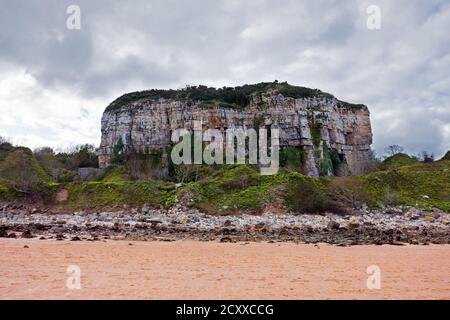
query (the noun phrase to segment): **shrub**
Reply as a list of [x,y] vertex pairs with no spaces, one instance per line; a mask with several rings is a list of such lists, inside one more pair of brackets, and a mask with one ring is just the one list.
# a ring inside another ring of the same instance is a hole
[[317,89],[313,89],[290,85],[286,82],[282,83],[274,82],[264,82],[256,84],[233,87],[214,88],[201,85],[197,86],[187,86],[186,88],[178,90],[165,90],[155,89],[138,92],[134,92],[123,95],[114,101],[107,107],[106,111],[113,111],[125,105],[143,100],[172,99],[189,103],[194,102],[205,102],[207,105],[222,104],[228,107],[238,108],[242,108],[248,105],[253,95],[260,95],[270,90],[275,90],[287,97],[296,98],[303,98],[321,96],[332,97],[332,96]]
[[10,151],[14,149],[13,145],[10,143],[3,140],[4,139],[0,137],[0,161],[4,160],[4,159]]
[[285,147],[280,149],[279,160],[280,158],[280,166],[297,171],[301,170],[306,163],[307,159],[307,154],[305,150],[299,147]]
[[322,154],[323,156],[320,162],[319,168],[319,172],[320,176],[324,176],[333,175],[334,173],[334,169],[330,154],[328,147],[324,144],[323,145],[323,150]]
[[310,126],[312,140],[315,147],[317,148],[320,146],[321,140],[321,124],[313,122]]
[[285,198],[285,203],[288,208],[294,211],[304,213],[318,213],[333,209],[331,200],[325,191],[314,178],[299,176],[287,184],[287,188]]
[[330,197],[333,201],[336,207],[341,209],[350,208],[357,209],[361,207],[365,204],[371,204],[371,195],[369,194],[368,187],[367,183],[358,177],[336,177],[324,181],[328,191]]
[[450,162],[450,151],[448,151],[444,156],[441,160],[440,158],[440,161],[444,161],[449,160]]
[[390,157],[391,157],[397,154],[403,153],[404,149],[404,148],[398,145],[390,145],[385,148],[385,153]]
[[424,208],[436,207],[446,211],[450,211],[450,162],[444,161],[429,163],[421,163],[416,160],[415,164],[398,167],[383,171],[373,172],[363,177],[368,184],[369,191],[373,199],[388,205],[403,205],[420,206]]
[[122,137],[119,137],[118,141],[116,143],[113,148],[112,164],[120,165],[125,163],[126,158],[126,153],[125,146],[123,142]]
[[50,178],[29,149],[18,147],[11,151],[1,163],[0,161],[0,178],[3,178],[15,192],[22,194],[39,194],[43,191],[45,183],[50,181]]
[[111,165],[105,169],[105,170],[100,178],[101,181],[106,182],[123,182],[128,180],[129,178],[129,174],[128,170],[125,166]]
[[341,159],[339,154],[337,150],[333,148],[329,154],[332,165],[333,170],[333,174],[337,176],[339,174],[339,170],[341,165]]
[[415,158],[403,153],[399,153],[385,159],[381,164],[380,168],[381,170],[385,170],[392,169],[408,165],[412,165],[420,162]]

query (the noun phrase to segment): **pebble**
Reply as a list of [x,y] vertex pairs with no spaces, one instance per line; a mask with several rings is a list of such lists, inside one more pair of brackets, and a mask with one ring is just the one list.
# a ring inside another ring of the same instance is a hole
[[[431,234],[436,233],[443,235],[434,242],[443,242],[449,231],[449,219],[447,214],[439,210],[425,212],[417,208],[388,208],[378,211],[365,208],[351,215],[339,215],[331,213],[321,214],[274,214],[268,211],[261,215],[244,214],[237,216],[208,215],[195,209],[178,206],[168,209],[151,209],[145,205],[140,209],[124,207],[122,211],[110,212],[106,211],[95,214],[89,214],[81,211],[74,214],[64,214],[51,215],[40,212],[29,215],[21,209],[7,209],[0,212],[0,236],[16,237],[13,231],[22,232],[22,237],[33,237],[32,232],[42,235],[53,235],[58,240],[72,239],[72,241],[79,241],[80,237],[87,238],[94,232],[99,236],[92,236],[92,240],[96,240],[100,237],[115,237],[147,239],[152,236],[169,234],[182,238],[194,237],[227,241],[236,236],[253,240],[260,237],[272,240],[279,236],[284,240],[297,239],[319,242],[325,240],[332,242],[340,241],[336,234],[342,232],[350,243],[357,242],[364,236],[367,242],[382,243],[393,243],[395,234],[392,230],[406,233],[403,240],[407,241],[408,234],[429,230]],[[331,229],[333,235],[328,234]]]

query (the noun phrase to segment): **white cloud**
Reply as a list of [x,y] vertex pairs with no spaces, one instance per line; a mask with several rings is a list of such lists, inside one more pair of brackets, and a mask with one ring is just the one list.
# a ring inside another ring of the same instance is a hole
[[[374,146],[380,153],[387,144],[402,144],[409,152],[416,153],[424,149],[443,155],[449,147],[450,95],[450,45],[447,37],[450,26],[450,3],[445,0],[358,0],[352,1],[332,0],[298,1],[251,0],[247,1],[225,0],[221,1],[195,0],[189,2],[173,0],[97,1],[79,0],[83,18],[81,31],[68,31],[65,27],[67,0],[52,1],[16,0],[2,3],[0,14],[0,108],[3,123],[0,134],[10,136],[30,146],[45,145],[53,146],[87,142],[98,143],[101,112],[111,100],[125,92],[153,88],[178,88],[188,84],[202,84],[220,86],[278,80],[321,89],[351,102],[367,104],[371,110],[375,139]],[[366,28],[367,6],[374,4],[380,6],[382,14],[382,30],[371,31]]]
[[85,100],[75,93],[64,90],[48,90],[40,86],[34,77],[22,70],[17,70],[13,72],[0,74],[0,95],[2,119],[1,136],[11,137],[15,144],[28,146],[32,148],[43,146],[49,146],[63,148],[82,143],[89,143],[98,144],[100,125],[98,120],[104,108],[106,101],[102,99],[93,99]]

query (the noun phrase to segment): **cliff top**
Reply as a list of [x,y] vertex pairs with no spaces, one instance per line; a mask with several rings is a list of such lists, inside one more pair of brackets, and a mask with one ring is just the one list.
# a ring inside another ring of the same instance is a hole
[[[280,83],[277,81],[273,82],[263,82],[256,84],[245,85],[236,87],[226,87],[220,88],[208,87],[203,85],[195,86],[191,86],[181,89],[154,89],[129,93],[123,95],[116,99],[107,107],[105,111],[113,111],[131,103],[148,100],[171,99],[176,101],[193,102],[203,102],[207,105],[216,105],[227,108],[244,108],[249,104],[252,96],[262,94],[272,90],[276,91],[284,96],[297,99],[301,98],[320,97],[333,98],[334,96],[328,93],[322,92],[321,90],[291,85],[286,82]],[[344,106],[351,108],[360,108],[365,106],[358,104],[352,104],[340,101]]]

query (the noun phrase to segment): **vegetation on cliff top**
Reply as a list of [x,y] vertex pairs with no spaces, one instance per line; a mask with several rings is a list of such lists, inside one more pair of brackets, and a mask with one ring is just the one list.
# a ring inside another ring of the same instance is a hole
[[[176,90],[170,89],[155,89],[125,94],[115,100],[107,107],[106,111],[112,111],[134,102],[149,100],[170,99],[187,103],[202,102],[206,107],[211,106],[217,106],[231,108],[243,108],[247,106],[251,100],[252,96],[264,94],[271,90],[275,90],[286,97],[297,98],[322,97],[333,97],[331,94],[325,93],[317,89],[313,89],[291,85],[286,82],[280,83],[276,81],[274,82],[263,82],[256,84],[246,85],[235,87],[214,88],[201,85],[197,86],[188,86],[185,88]],[[340,103],[346,107],[360,107],[363,105],[355,105],[344,102]]]
[[18,194],[29,194],[43,191],[51,180],[49,176],[45,171],[41,164],[37,160],[30,149],[21,147],[16,147],[6,151],[3,149],[0,162],[0,194],[12,196]]

